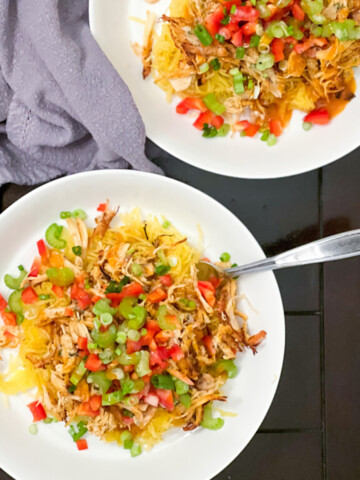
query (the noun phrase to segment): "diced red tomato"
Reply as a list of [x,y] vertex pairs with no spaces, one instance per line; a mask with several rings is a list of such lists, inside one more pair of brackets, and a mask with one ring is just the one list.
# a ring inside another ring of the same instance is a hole
[[142,347],[143,346],[141,338],[139,341],[133,341],[129,339],[128,338],[126,342],[127,354],[130,354],[139,351]]
[[173,345],[168,350],[168,351],[172,359],[176,362],[180,361],[185,356],[183,351],[182,350],[179,345],[175,344]]
[[167,298],[167,294],[166,291],[161,288],[157,288],[151,292],[147,295],[147,300],[151,303],[158,303],[161,301],[166,299]]
[[256,22],[259,16],[259,12],[256,8],[249,6],[237,6],[235,13],[233,14],[233,18],[239,21]]
[[215,11],[207,16],[205,20],[205,26],[209,33],[213,36],[217,33],[218,33],[222,25],[220,22],[224,17],[223,7],[219,6]]
[[98,411],[100,408],[102,404],[102,399],[101,395],[95,395],[91,397],[89,401],[90,406],[93,411]]
[[174,407],[174,403],[172,391],[170,390],[160,389],[156,389],[156,394],[158,397],[160,406],[170,411],[172,411]]
[[84,278],[80,276],[75,279],[73,286],[72,284],[71,292],[70,297],[71,295],[71,299],[74,299],[78,301],[79,308],[83,310],[92,304],[92,298],[90,294],[85,291],[84,286]]
[[88,338],[84,337],[78,337],[78,348],[81,350],[86,350],[88,346]]
[[48,255],[47,248],[44,241],[42,239],[37,242],[37,246],[39,254],[43,263],[46,263]]
[[100,203],[97,208],[97,211],[101,212],[105,212],[107,207],[107,204],[105,203]]
[[6,337],[10,340],[12,340],[16,338],[16,336],[6,330],[3,333],[5,337]]
[[248,36],[250,36],[256,33],[257,25],[257,23],[253,22],[249,22],[244,25],[243,25],[242,29],[243,35]]
[[166,368],[167,366],[167,359],[169,358],[169,354],[166,348],[164,347],[156,347],[158,348],[154,351],[150,351],[150,367],[153,367],[157,365],[162,369]]
[[64,297],[64,292],[62,287],[55,285],[53,285],[52,288],[52,290],[55,294],[57,296],[60,298]]
[[106,297],[110,299],[112,302],[112,306],[114,307],[118,306],[121,301],[126,297],[137,297],[144,292],[143,288],[140,284],[136,282],[133,282],[128,285],[127,285],[122,289],[121,293],[110,293],[106,294]]
[[211,125],[212,126],[216,128],[220,128],[224,122],[224,119],[220,116],[215,115],[214,113],[209,110],[205,112],[200,114],[196,121],[193,123],[194,127],[200,130],[203,130],[205,124]]
[[23,290],[21,294],[21,298],[24,304],[33,304],[37,302],[38,298],[38,296],[33,288],[29,286]]
[[250,124],[250,126],[245,129],[246,136],[250,137],[254,137],[258,131],[260,127],[259,125],[254,124]]
[[213,276],[209,278],[210,283],[214,286],[215,290],[218,287],[221,282],[220,278],[216,277],[217,276]]
[[250,126],[251,125],[249,121],[245,120],[241,120],[243,121],[237,121],[235,124],[235,130],[244,130]]
[[98,355],[96,354],[90,354],[85,364],[86,369],[87,369],[93,372],[99,371],[103,365]]
[[242,46],[243,44],[243,34],[242,30],[239,30],[233,34],[231,40],[232,43],[237,47]]
[[292,8],[292,13],[295,18],[300,21],[303,21],[305,17],[305,13],[302,9],[298,3],[295,3]]
[[151,406],[156,407],[159,405],[159,397],[153,393],[149,393],[148,395],[144,397],[144,402]]
[[64,310],[65,316],[73,317],[72,316],[74,315],[74,311],[70,308],[69,307],[65,308],[65,312]]
[[202,341],[208,351],[211,356],[215,356],[216,354],[216,350],[214,347],[212,337],[209,335],[203,337]]
[[215,296],[215,289],[213,285],[209,282],[203,281],[199,281],[198,283],[198,287],[202,295],[205,299],[208,304],[213,307],[215,304],[216,299]]
[[86,450],[88,449],[87,439],[80,439],[76,441],[76,444],[79,451]]
[[330,116],[328,111],[324,108],[320,108],[314,110],[305,116],[304,121],[305,122],[307,122],[320,125],[324,125],[329,123],[330,121]]
[[279,38],[274,38],[272,42],[271,43],[271,52],[273,53],[275,62],[279,62],[283,60],[284,60],[284,42]]
[[6,309],[7,305],[7,301],[3,298],[1,294],[0,295],[0,312],[4,311]]
[[133,418],[125,416],[123,416],[122,420],[124,424],[128,425],[128,426],[133,424],[134,421]]
[[43,406],[40,401],[35,401],[27,405],[31,412],[33,416],[33,422],[37,422],[43,420],[48,417]]
[[188,113],[189,110],[198,110],[202,112],[206,112],[207,108],[201,98],[190,97],[188,97],[184,99],[177,105],[176,110],[177,114],[184,114]]
[[269,124],[270,132],[277,137],[278,137],[282,134],[283,130],[282,122],[280,120],[274,119],[270,119]]
[[169,287],[172,285],[173,285],[173,281],[171,275],[167,274],[168,275],[160,276],[159,279],[162,284],[163,285]]

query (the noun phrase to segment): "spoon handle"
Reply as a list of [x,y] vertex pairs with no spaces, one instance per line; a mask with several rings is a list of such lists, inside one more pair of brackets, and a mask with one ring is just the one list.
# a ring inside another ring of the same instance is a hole
[[272,257],[268,258],[238,267],[234,267],[226,270],[227,274],[233,277],[242,274],[298,266],[323,262],[338,260],[355,256],[360,255],[360,229],[358,229],[327,237],[296,248]]

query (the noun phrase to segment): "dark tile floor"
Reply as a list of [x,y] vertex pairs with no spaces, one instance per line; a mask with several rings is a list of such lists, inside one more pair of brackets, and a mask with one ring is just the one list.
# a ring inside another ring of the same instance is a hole
[[[359,412],[360,384],[358,377],[360,365],[360,276],[360,259],[355,259],[324,266],[311,266],[276,272],[282,294],[286,315],[286,349],[284,367],[279,387],[271,408],[259,431],[244,451],[230,466],[217,476],[216,480],[318,480],[358,480],[360,476],[360,416]],[[321,170],[290,178],[265,181],[254,181],[233,179],[204,172],[180,162],[148,141],[147,155],[164,169],[167,175],[196,187],[220,201],[245,223],[261,244],[267,254],[271,255],[321,237],[360,226],[360,149],[341,160]],[[3,210],[32,188],[7,185],[0,191]],[[0,480],[9,480],[8,476],[0,471]]]

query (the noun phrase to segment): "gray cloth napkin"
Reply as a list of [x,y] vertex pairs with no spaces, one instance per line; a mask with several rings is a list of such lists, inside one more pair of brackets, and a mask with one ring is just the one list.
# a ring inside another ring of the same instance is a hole
[[101,168],[132,168],[161,173],[160,169],[151,163],[144,155],[145,128],[127,87],[113,68],[92,37],[88,26],[88,0],[0,0],[0,122],[7,120],[0,125],[0,185],[9,182],[21,184],[36,184],[61,175]]

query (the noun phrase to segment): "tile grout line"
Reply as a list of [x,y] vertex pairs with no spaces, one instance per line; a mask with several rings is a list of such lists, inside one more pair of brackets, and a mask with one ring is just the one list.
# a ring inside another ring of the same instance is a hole
[[[322,474],[323,480],[327,480],[327,462],[326,439],[326,408],[325,385],[325,347],[324,306],[324,268],[323,264],[319,264],[319,282],[320,290],[319,288],[320,314],[320,351],[321,393],[321,432],[322,454]],[[324,234],[323,203],[323,169],[319,169],[318,180],[318,204],[319,226],[319,235],[322,239]]]

